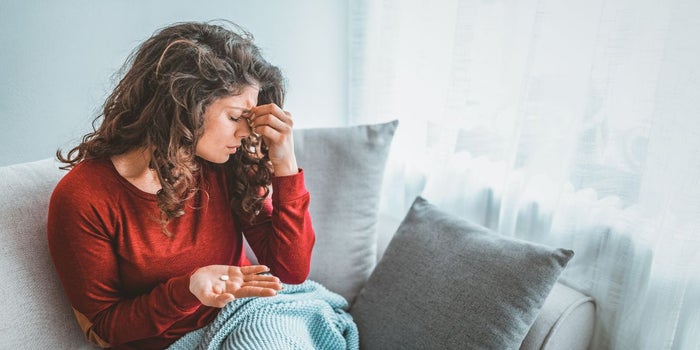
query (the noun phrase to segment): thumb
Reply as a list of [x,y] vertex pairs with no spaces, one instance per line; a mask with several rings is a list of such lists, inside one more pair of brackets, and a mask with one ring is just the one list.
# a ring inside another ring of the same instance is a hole
[[216,307],[222,308],[228,303],[234,300],[235,300],[235,296],[233,294],[227,293],[218,294],[215,298],[216,303]]

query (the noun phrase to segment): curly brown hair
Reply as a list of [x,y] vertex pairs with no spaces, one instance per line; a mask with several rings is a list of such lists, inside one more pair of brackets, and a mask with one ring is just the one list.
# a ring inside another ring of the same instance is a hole
[[[282,107],[285,93],[284,79],[280,69],[267,62],[254,42],[251,34],[235,24],[228,22],[229,26],[209,23],[188,22],[174,24],[161,29],[139,46],[129,57],[119,73],[123,76],[104,104],[102,112],[93,122],[93,131],[84,136],[81,142],[64,156],[59,148],[56,154],[58,159],[66,165],[62,168],[69,169],[85,159],[112,157],[140,147],[151,153],[151,167],[155,170],[163,188],[157,194],[163,232],[170,235],[165,226],[170,219],[184,215],[184,202],[197,191],[195,177],[200,167],[194,151],[203,130],[205,108],[218,98],[239,94],[244,86],[259,85],[258,105],[274,103]],[[242,143],[241,152],[236,153],[225,163],[232,208],[235,213],[253,218],[269,193],[272,169],[264,147],[254,138],[245,138]],[[261,154],[253,151],[262,146]],[[99,127],[94,126],[102,119]]]

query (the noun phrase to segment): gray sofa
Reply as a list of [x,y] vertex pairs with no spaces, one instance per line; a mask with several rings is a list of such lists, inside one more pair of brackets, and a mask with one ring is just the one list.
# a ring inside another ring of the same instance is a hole
[[[376,265],[382,263],[383,247],[377,245],[377,241],[388,240],[394,233],[386,230],[377,214],[379,188],[384,164],[396,123],[382,125],[328,129],[296,130],[297,156],[306,173],[306,181],[312,195],[312,215],[317,233],[317,244],[314,253],[310,278],[318,281],[344,296],[352,303],[363,298],[363,287]],[[75,320],[49,257],[45,232],[48,203],[52,189],[64,173],[52,158],[0,168],[0,265],[2,312],[0,319],[0,349],[86,349],[94,347],[87,342]],[[595,316],[595,304],[590,297],[557,282],[538,310],[520,349],[586,349],[592,336]],[[452,324],[461,321],[447,318],[437,323]],[[343,166],[351,167],[350,174],[339,174]],[[379,310],[385,315],[391,315],[393,309]],[[351,193],[349,198],[340,198],[344,192]],[[352,223],[351,215],[357,215],[357,223]],[[347,149],[359,154],[342,154]],[[464,348],[453,344],[444,348]],[[355,204],[349,207],[345,200]]]

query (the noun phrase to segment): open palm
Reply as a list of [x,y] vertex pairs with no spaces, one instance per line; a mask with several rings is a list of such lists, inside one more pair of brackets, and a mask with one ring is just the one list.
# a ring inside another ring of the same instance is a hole
[[198,269],[190,278],[190,282],[189,289],[204,305],[221,308],[231,301],[237,298],[254,297],[267,297],[276,295],[278,291],[282,289],[282,285],[280,281],[277,277],[270,275],[259,275],[270,270],[265,265],[256,265],[240,267],[236,266],[218,265],[211,265]]

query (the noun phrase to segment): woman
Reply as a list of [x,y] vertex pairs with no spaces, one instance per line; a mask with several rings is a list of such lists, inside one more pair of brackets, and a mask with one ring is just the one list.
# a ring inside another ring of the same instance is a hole
[[[48,237],[52,258],[77,319],[89,340],[101,346],[128,349],[164,348],[185,334],[208,324],[225,304],[235,298],[274,296],[284,283],[298,284],[306,279],[315,237],[308,212],[309,196],[294,155],[291,115],[281,109],[284,95],[283,78],[279,69],[264,60],[248,32],[202,23],[181,23],[162,29],[142,44],[125,64],[125,74],[104,105],[101,125],[64,156],[59,149],[56,156],[72,170],[58,183],[51,197],[48,222]],[[244,253],[243,233],[262,265],[251,266]]]

